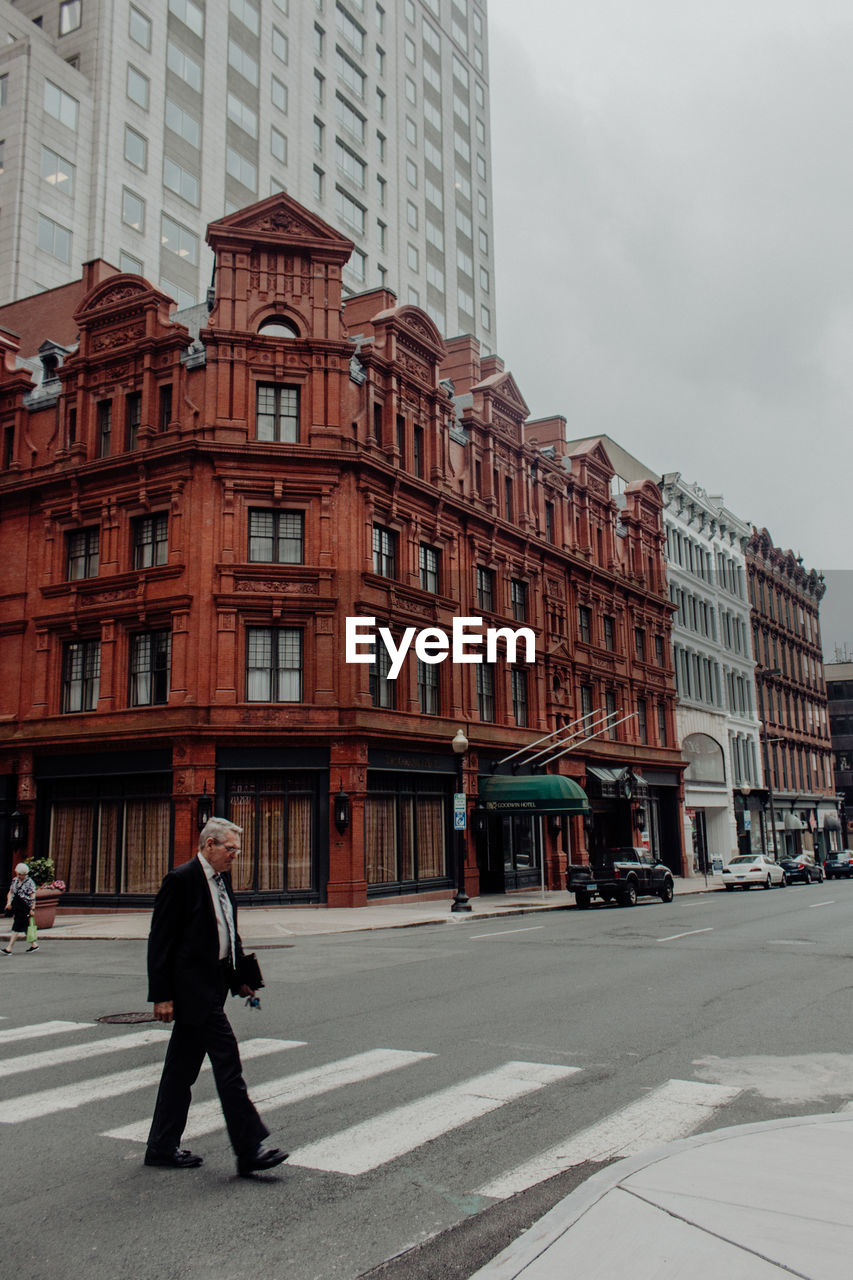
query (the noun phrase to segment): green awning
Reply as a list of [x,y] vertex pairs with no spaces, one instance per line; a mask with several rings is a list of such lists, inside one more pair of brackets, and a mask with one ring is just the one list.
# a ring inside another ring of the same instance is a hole
[[480,779],[479,800],[489,812],[530,812],[542,814],[582,813],[589,812],[589,800],[582,788],[572,780],[562,775],[537,775],[533,776],[495,776]]

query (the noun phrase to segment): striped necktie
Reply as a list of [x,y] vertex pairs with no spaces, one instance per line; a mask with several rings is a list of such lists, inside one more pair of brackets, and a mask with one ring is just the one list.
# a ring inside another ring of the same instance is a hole
[[228,935],[230,956],[232,967],[236,967],[236,959],[233,915],[230,901],[227,894],[222,876],[215,872],[213,878],[216,885],[220,904]]

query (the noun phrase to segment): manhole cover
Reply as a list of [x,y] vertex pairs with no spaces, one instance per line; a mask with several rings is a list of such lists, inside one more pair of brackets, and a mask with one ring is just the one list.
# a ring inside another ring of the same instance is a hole
[[156,1020],[152,1012],[146,1011],[144,1012],[134,1012],[120,1013],[100,1016],[97,1021],[101,1023],[116,1024],[133,1024],[153,1022]]

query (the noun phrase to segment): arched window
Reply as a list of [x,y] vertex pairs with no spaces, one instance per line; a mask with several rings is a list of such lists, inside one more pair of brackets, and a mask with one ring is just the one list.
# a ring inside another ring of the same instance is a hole
[[685,782],[696,782],[725,783],[725,770],[723,750],[719,743],[708,735],[701,733],[695,733],[686,737],[682,744],[682,754],[689,763],[684,775]]
[[283,317],[275,316],[262,322],[258,331],[260,335],[290,339],[299,338],[299,332],[291,322]]

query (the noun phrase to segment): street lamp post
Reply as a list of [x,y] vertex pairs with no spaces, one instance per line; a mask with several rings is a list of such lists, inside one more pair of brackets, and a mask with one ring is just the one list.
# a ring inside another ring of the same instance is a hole
[[775,817],[775,808],[772,778],[769,762],[768,742],[765,723],[761,721],[761,737],[763,752],[763,762],[768,794],[768,802],[770,813],[772,837],[772,855],[774,861],[778,861],[778,850]]
[[[456,875],[456,892],[451,908],[451,912],[468,912],[472,910],[465,888],[465,834],[467,819],[463,770],[463,762],[469,746],[468,740],[461,728],[456,732],[451,745],[456,758],[457,776],[457,786],[456,797],[462,797],[454,802],[454,824]],[[459,816],[461,812],[461,826]]]
[[[762,720],[759,724],[764,770],[768,794],[768,802],[770,811],[773,851],[773,860],[778,862],[778,853],[777,834],[775,820],[775,809],[772,778],[769,762],[768,742],[766,721]],[[781,669],[777,667],[762,670],[760,674],[764,677],[777,677],[782,675]],[[779,741],[782,739],[776,738],[772,741]],[[768,692],[768,702],[770,702],[770,696]],[[763,712],[763,698],[761,708]]]

